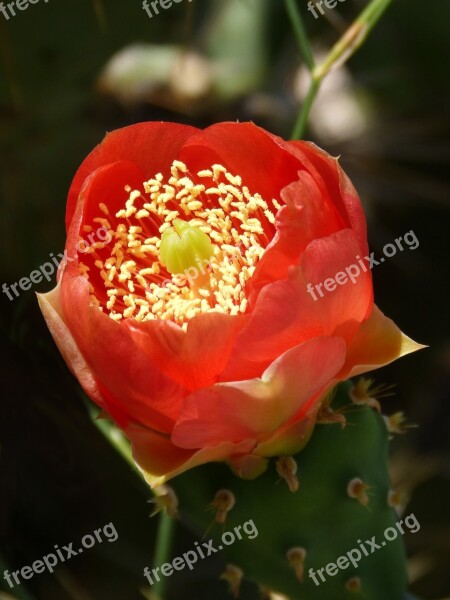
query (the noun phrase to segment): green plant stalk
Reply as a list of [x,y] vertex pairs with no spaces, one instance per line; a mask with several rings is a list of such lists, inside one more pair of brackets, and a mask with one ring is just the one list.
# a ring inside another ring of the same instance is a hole
[[318,92],[321,84],[321,80],[315,80],[313,78],[306,97],[303,103],[302,108],[299,113],[291,136],[292,139],[301,139],[302,135],[305,130],[307,122],[313,103]]
[[[364,42],[387,8],[393,0],[373,0],[362,12],[338,41],[331,49],[324,61],[319,65],[311,67],[311,60],[305,48],[310,49],[309,42],[305,44],[305,37],[303,23],[301,16],[294,0],[286,0],[289,14],[296,12],[296,18],[291,17],[300,48],[311,73],[311,82],[309,90],[301,109],[292,133],[292,139],[299,139],[303,136],[312,107],[323,80],[332,69],[342,65],[351,57]],[[294,21],[301,24],[300,29],[302,33],[299,35],[298,27],[295,26]]]
[[93,407],[89,402],[88,409],[94,425],[106,439],[126,461],[131,466],[138,471],[136,464],[133,459],[131,451],[131,447],[119,429],[110,421],[104,418],[98,417],[98,409]]
[[304,24],[303,19],[297,5],[296,0],[285,0],[286,9],[290,18],[297,40],[300,49],[306,63],[310,71],[313,71],[315,64],[313,55]]
[[[154,566],[159,567],[168,561],[170,557],[173,537],[175,528],[175,519],[169,516],[165,510],[161,511],[156,540],[157,540],[154,561]],[[155,583],[152,590],[156,599],[161,600],[165,600],[165,591],[167,578],[164,577]]]
[[[169,516],[165,510],[161,510],[156,537],[154,565],[156,567],[166,563],[170,557],[171,549],[175,526],[175,519]],[[104,419],[95,418],[91,408],[91,414],[94,418],[94,423],[98,429],[107,440],[126,461],[138,471],[138,469],[133,459],[130,446],[126,441],[122,433],[110,422]],[[165,595],[165,578],[155,583],[152,589],[155,599],[163,600]]]
[[312,73],[313,79],[320,80],[324,78],[330,70],[345,63],[365,41],[368,35],[377,23],[391,2],[393,0],[373,0],[353,23],[336,44],[332,48],[322,64],[315,67]]

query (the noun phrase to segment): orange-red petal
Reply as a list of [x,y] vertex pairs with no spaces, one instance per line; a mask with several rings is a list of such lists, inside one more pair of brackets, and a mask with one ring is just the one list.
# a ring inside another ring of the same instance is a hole
[[332,202],[328,201],[327,197],[323,197],[321,188],[310,173],[306,171],[299,171],[296,181],[283,188],[280,195],[286,205],[279,210],[276,220],[277,233],[258,264],[254,274],[248,286],[250,305],[254,303],[254,297],[266,283],[286,278],[289,267],[298,263],[300,257],[308,245],[315,239],[325,237],[346,228],[346,224]]
[[310,410],[318,396],[342,367],[345,359],[345,342],[340,338],[323,337],[310,340],[290,350],[275,360],[259,379],[217,384],[209,388],[198,390],[187,397],[172,435],[173,442],[178,446],[186,448],[196,448],[215,445],[225,441],[236,443],[245,439],[259,439],[276,430],[291,419],[301,420]]
[[74,375],[76,376],[87,395],[100,406],[104,406],[104,400],[99,389],[94,373],[87,363],[80,351],[73,336],[70,331],[65,322],[62,310],[60,294],[60,283],[54,289],[45,294],[37,294],[39,305],[51,334],[66,363]]
[[359,243],[361,252],[368,253],[367,232],[367,226],[364,211],[358,195],[353,185],[339,164],[338,159],[331,156],[313,143],[304,141],[291,141],[284,143],[296,157],[307,165],[308,170],[312,173],[320,174],[324,187],[322,191],[323,196],[331,199],[340,213],[342,217],[355,232]]
[[211,385],[216,382],[229,360],[234,343],[239,332],[248,317],[244,315],[232,316],[214,312],[197,315],[190,320],[186,331],[171,321],[156,320],[141,322],[126,320],[124,324],[133,334],[135,340],[148,354],[153,362],[166,376],[171,378],[187,389],[192,390]]
[[228,122],[213,125],[191,136],[182,147],[179,156],[181,160],[187,164],[193,173],[217,163],[222,164],[231,174],[241,176],[244,184],[253,193],[258,193],[267,200],[279,197],[280,190],[288,184],[296,179],[300,165],[298,160],[293,156],[285,151],[277,142],[277,138],[252,123],[240,123]]
[[[127,414],[128,418],[163,432],[170,432],[186,393],[182,387],[162,373],[152,361],[150,356],[135,340],[132,333],[124,324],[115,322],[97,308],[90,305],[88,283],[82,276],[74,277],[64,274],[61,285],[62,305],[65,321],[73,336],[78,347],[98,380],[106,389],[112,412],[114,408]],[[123,427],[126,423],[118,423]]]
[[221,381],[245,379],[257,376],[278,356],[293,347],[313,337],[325,335],[340,335],[349,341],[359,325],[364,319],[373,302],[373,296],[370,272],[362,272],[353,285],[350,281],[331,292],[326,292],[322,286],[323,298],[316,291],[316,299],[308,292],[307,285],[322,284],[328,278],[332,278],[354,262],[359,250],[359,245],[353,231],[346,229],[327,237],[311,242],[301,257],[300,266],[296,268],[291,267],[289,278],[269,284],[262,289],[257,299],[249,321],[237,338],[230,362],[221,377]]
[[203,448],[199,450],[188,450],[175,446],[168,437],[148,429],[131,424],[125,429],[125,433],[132,443],[133,458],[141,469],[146,480],[153,487],[157,487],[179,474],[198,465],[210,462],[227,460],[230,456],[247,454],[256,446],[254,440],[245,440],[238,444],[220,443],[216,446]]
[[167,174],[182,145],[197,129],[192,127],[174,123],[154,122],[145,122],[118,129],[106,135],[103,141],[88,155],[79,168],[72,182],[68,197],[66,212],[66,228],[69,230],[81,189],[86,179],[93,172],[99,168],[118,161],[130,161],[141,171],[142,175],[141,183],[159,172]]

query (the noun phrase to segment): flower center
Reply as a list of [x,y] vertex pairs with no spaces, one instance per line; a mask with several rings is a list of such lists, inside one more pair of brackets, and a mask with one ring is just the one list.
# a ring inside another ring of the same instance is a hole
[[[200,313],[214,311],[235,315],[246,312],[247,302],[245,288],[274,233],[275,214],[281,207],[277,200],[265,201],[258,193],[252,193],[243,183],[241,177],[232,175],[221,164],[192,174],[184,163],[174,160],[167,183],[161,173],[143,184],[144,193],[127,187],[128,198],[124,208],[111,215],[105,203],[98,206],[104,216],[93,219],[93,223],[98,223],[107,228],[113,239],[109,245],[93,245],[79,264],[80,273],[90,281],[91,302],[117,321],[128,318],[144,321],[155,319],[173,320],[185,329],[190,318]],[[92,231],[92,225],[84,225],[84,231]]]
[[210,240],[209,236],[198,228],[186,222],[176,218],[173,222],[173,226],[165,230],[162,235],[159,254],[160,258],[160,263],[172,274],[181,274],[200,265],[202,260],[210,261],[214,254],[214,248]]

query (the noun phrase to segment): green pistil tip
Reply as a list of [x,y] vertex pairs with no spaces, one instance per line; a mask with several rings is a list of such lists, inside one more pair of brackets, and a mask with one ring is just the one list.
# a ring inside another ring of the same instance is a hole
[[179,219],[175,219],[172,227],[165,230],[162,235],[160,249],[160,263],[172,274],[182,274],[192,267],[198,269],[201,261],[205,260],[209,261],[214,254],[214,248],[210,240],[209,236],[198,228],[185,221]]

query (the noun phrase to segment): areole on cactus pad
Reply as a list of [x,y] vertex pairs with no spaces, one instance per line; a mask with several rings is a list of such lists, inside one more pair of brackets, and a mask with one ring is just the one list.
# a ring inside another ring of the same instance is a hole
[[[357,193],[336,160],[309,142],[287,142],[250,123],[221,123],[203,130],[169,123],[143,123],[112,132],[83,162],[70,189],[66,216],[67,236],[66,251],[73,261],[61,267],[56,289],[38,298],[45,318],[63,357],[88,395],[124,432],[131,442],[135,459],[153,487],[192,467],[212,461],[227,461],[237,474],[250,479],[265,471],[268,457],[295,454],[306,444],[314,428],[319,408],[337,383],[353,375],[377,368],[420,348],[374,305],[370,271],[316,302],[307,293],[306,284],[321,282],[353,263],[356,255],[368,255],[365,218]],[[100,223],[110,232],[111,242],[97,242],[82,252],[77,245],[80,238]]]

